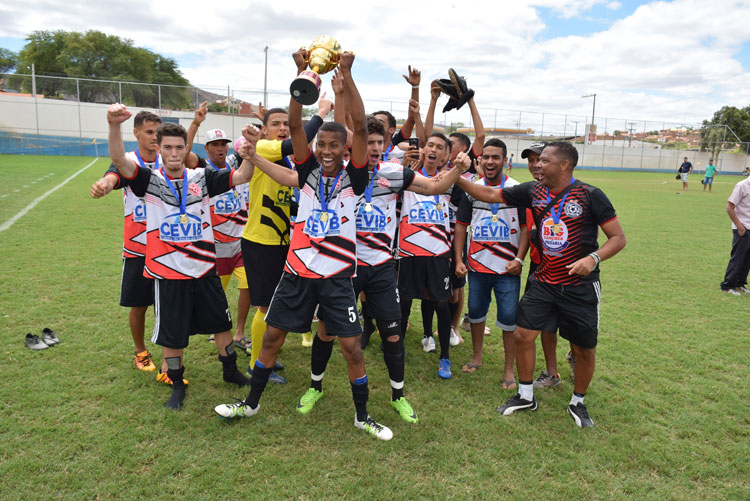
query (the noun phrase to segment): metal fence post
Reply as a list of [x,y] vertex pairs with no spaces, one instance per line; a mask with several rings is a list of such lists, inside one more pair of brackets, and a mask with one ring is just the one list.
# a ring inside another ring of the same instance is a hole
[[158,109],[160,110],[162,109],[161,94],[161,85],[159,84],[157,84],[158,88]]
[[117,102],[122,103],[122,82],[119,82],[118,85],[119,101]]
[[77,104],[78,117],[79,127],[79,137],[82,137],[82,129],[81,114],[80,103],[81,101],[80,96],[80,92],[79,79],[76,79]]

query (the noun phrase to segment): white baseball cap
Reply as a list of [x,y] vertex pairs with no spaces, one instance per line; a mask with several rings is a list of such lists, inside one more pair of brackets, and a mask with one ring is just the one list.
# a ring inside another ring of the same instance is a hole
[[228,136],[223,130],[219,129],[215,129],[207,131],[206,136],[207,138],[204,144],[208,144],[215,141],[220,141],[231,142],[231,140]]

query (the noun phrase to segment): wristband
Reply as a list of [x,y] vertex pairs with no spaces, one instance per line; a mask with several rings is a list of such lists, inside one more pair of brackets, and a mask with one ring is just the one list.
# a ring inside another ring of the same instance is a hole
[[419,85],[412,85],[412,88],[415,89],[419,89]]
[[513,261],[518,261],[521,265],[522,267],[523,265],[523,260],[518,257],[514,257]]
[[597,252],[593,252],[588,255],[593,258],[595,262],[595,265],[598,265],[601,261],[601,259]]

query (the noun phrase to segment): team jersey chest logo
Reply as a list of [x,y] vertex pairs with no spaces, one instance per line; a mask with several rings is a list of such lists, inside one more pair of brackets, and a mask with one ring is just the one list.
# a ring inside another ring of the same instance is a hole
[[479,224],[473,226],[473,234],[472,236],[474,240],[484,242],[510,242],[511,229],[507,222],[495,214],[483,218],[479,220]]
[[565,204],[564,209],[565,214],[570,218],[574,218],[578,217],[583,214],[583,209],[580,204],[575,201],[570,201]]
[[190,214],[185,214],[183,218],[179,212],[166,216],[159,228],[160,234],[160,240],[168,242],[190,242],[202,240],[202,221],[200,217]]
[[553,255],[559,255],[569,245],[568,238],[568,229],[564,222],[561,220],[555,223],[552,217],[547,217],[542,223],[541,234],[542,244],[547,253]]
[[138,199],[135,203],[133,210],[133,221],[138,222],[145,223],[147,220],[147,215],[145,202],[140,199]]
[[356,230],[359,232],[365,232],[382,233],[386,231],[387,221],[387,216],[376,204],[364,202],[360,204],[357,214],[356,223]]
[[444,215],[441,204],[433,201],[422,201],[415,204],[411,209],[409,213],[409,223],[414,224],[444,224]]
[[235,214],[241,210],[241,193],[235,189],[233,189],[228,192],[218,197],[215,202],[214,207],[215,214],[226,215]]
[[339,216],[332,210],[323,211],[321,210],[313,210],[312,214],[306,220],[304,228],[304,233],[314,238],[323,238],[327,236],[340,235],[340,223]]

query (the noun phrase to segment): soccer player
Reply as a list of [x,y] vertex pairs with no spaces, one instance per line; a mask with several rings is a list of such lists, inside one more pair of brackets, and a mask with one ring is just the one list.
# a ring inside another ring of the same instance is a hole
[[[137,368],[146,371],[156,371],[152,358],[144,343],[145,317],[148,307],[154,303],[153,280],[144,276],[143,271],[146,249],[146,207],[143,198],[136,196],[129,187],[123,187],[124,212],[123,267],[121,285],[120,306],[129,307],[129,325],[135,348],[134,360]],[[161,166],[161,158],[157,152],[156,135],[157,128],[162,122],[159,116],[151,112],[141,111],[135,116],[133,133],[137,142],[137,149],[127,154],[129,159],[138,163],[142,168],[157,169]],[[106,195],[114,189],[121,188],[120,178],[116,169],[112,166],[91,188],[91,196],[97,198]],[[166,363],[162,360],[163,371],[159,371],[157,380],[166,382]]]
[[[578,159],[577,149],[570,143],[558,141],[550,143],[543,149],[539,162],[542,172],[540,180],[498,190],[458,179],[458,185],[474,198],[490,203],[502,203],[531,209],[538,228],[542,260],[520,302],[517,312],[515,334],[520,392],[496,409],[504,416],[523,410],[537,410],[538,404],[533,393],[533,374],[535,358],[535,339],[541,330],[551,331],[558,327],[561,336],[571,341],[576,359],[574,392],[567,410],[579,427],[590,427],[594,425],[584,402],[584,397],[593,376],[599,324],[599,306],[600,300],[599,263],[617,254],[626,245],[626,239],[612,204],[601,190],[575,179],[573,175]],[[608,239],[599,249],[596,237],[600,227]]]
[[[250,307],[250,298],[247,279],[241,252],[240,237],[248,218],[247,195],[247,185],[244,184],[211,199],[211,217],[216,247],[216,263],[223,289],[226,290],[233,275],[237,278],[239,293],[237,311],[237,323],[233,340],[234,347],[245,351],[251,350],[250,341],[243,333]],[[227,154],[231,140],[222,129],[214,129],[207,132],[204,148],[208,158],[198,164],[204,167],[216,170],[239,168],[242,158],[235,152],[231,155]],[[208,112],[204,102],[196,111],[194,119],[189,128],[187,143],[191,146],[201,124],[205,121]]]
[[[368,180],[367,159],[367,133],[363,103],[351,75],[351,68],[354,58],[353,53],[345,52],[340,56],[339,70],[344,79],[347,103],[354,127],[350,162],[344,168],[342,160],[346,145],[346,127],[335,122],[324,124],[319,131],[313,156],[302,128],[301,105],[291,98],[289,109],[289,120],[297,172],[273,164],[256,154],[253,159],[257,167],[287,186],[300,186],[299,210],[283,275],[274,293],[266,318],[267,327],[261,351],[253,372],[250,394],[243,402],[218,405],[214,410],[224,418],[252,416],[258,412],[260,399],[266,385],[277,354],[288,332],[304,332],[309,328],[316,306],[327,322],[328,332],[337,337],[348,366],[349,377],[356,410],[354,425],[383,440],[390,440],[393,435],[391,430],[372,419],[367,412],[368,387],[360,338],[361,333],[352,281],[356,268],[356,220],[355,207],[358,196],[365,192]],[[307,67],[308,51],[303,48],[293,54],[299,75]]]
[[[463,372],[474,372],[482,365],[484,330],[493,290],[496,298],[497,318],[496,325],[502,330],[505,359],[503,389],[515,389],[515,345],[514,336],[516,311],[520,290],[520,276],[524,259],[528,248],[528,231],[525,225],[525,211],[502,203],[485,203],[467,195],[462,198],[457,217],[454,245],[454,255],[457,276],[465,276],[468,269],[469,295],[469,320],[471,327],[473,350],[473,358],[462,367]],[[485,143],[480,161],[485,177],[475,183],[497,189],[514,186],[520,183],[503,173],[508,148],[503,141],[493,138]],[[463,257],[469,224],[472,227],[467,263],[464,263]]]
[[[289,246],[290,230],[290,213],[292,202],[292,188],[279,183],[262,170],[256,168],[248,185],[250,212],[241,239],[242,255],[247,277],[252,277],[248,285],[252,305],[258,307],[251,325],[252,341],[250,371],[254,367],[261,349],[266,328],[265,317],[275,289],[282,275]],[[293,152],[292,141],[289,136],[290,131],[288,112],[280,108],[272,108],[265,113],[261,131],[264,138],[257,142],[256,151],[263,158],[291,170],[294,166],[290,156]],[[318,103],[319,111],[304,127],[305,137],[309,142],[314,138],[333,105],[330,101],[323,99]],[[272,382],[282,384],[287,381],[274,371],[270,377]],[[284,366],[275,363],[275,370],[279,370]]]
[[[353,281],[354,291],[358,295],[362,292],[366,293],[368,307],[377,324],[383,344],[384,359],[388,370],[392,392],[391,405],[406,422],[417,423],[417,414],[404,396],[404,362],[405,354],[401,332],[401,312],[399,304],[398,283],[393,255],[393,247],[397,225],[396,208],[398,197],[406,190],[426,195],[434,195],[442,193],[448,189],[462,172],[460,168],[456,168],[444,176],[429,179],[400,164],[380,162],[385,138],[385,130],[381,122],[372,117],[367,120],[367,150],[369,182],[357,205],[357,275]],[[296,409],[303,414],[308,413],[323,395],[322,381],[326,367],[331,355],[334,337],[325,335],[324,319],[321,319],[311,355],[311,386],[300,399]],[[465,170],[471,165],[467,156],[458,158]]]
[[191,334],[214,333],[225,380],[240,386],[249,384],[249,380],[238,371],[231,333],[232,324],[226,299],[216,269],[215,247],[210,214],[210,198],[248,181],[253,166],[244,162],[238,170],[188,169],[184,168],[187,133],[180,125],[168,123],[157,128],[157,146],[164,164],[159,170],[144,169],[125,155],[119,125],[132,115],[123,104],[112,104],[107,111],[110,156],[123,179],[136,195],[146,198],[147,210],[147,237],[144,275],[154,278],[155,309],[156,319],[152,341],[161,346],[168,366],[167,374],[172,381],[172,393],[165,406],[176,411],[182,407],[185,395],[183,353]]
[[[451,319],[448,301],[451,297],[451,239],[448,208],[450,202],[457,206],[462,194],[461,190],[452,187],[441,195],[424,195],[408,191],[404,192],[401,211],[398,254],[400,260],[399,275],[399,291],[401,302],[401,319],[402,337],[405,333],[413,298],[433,302],[438,320],[438,334],[440,345],[440,354],[438,376],[444,379],[451,378],[450,346],[451,328]],[[441,133],[432,133],[425,144],[423,165],[418,171],[425,177],[432,177],[436,175],[440,166],[446,163],[451,151],[451,141]],[[428,343],[435,342],[430,334],[422,340],[424,351],[430,351]]]

